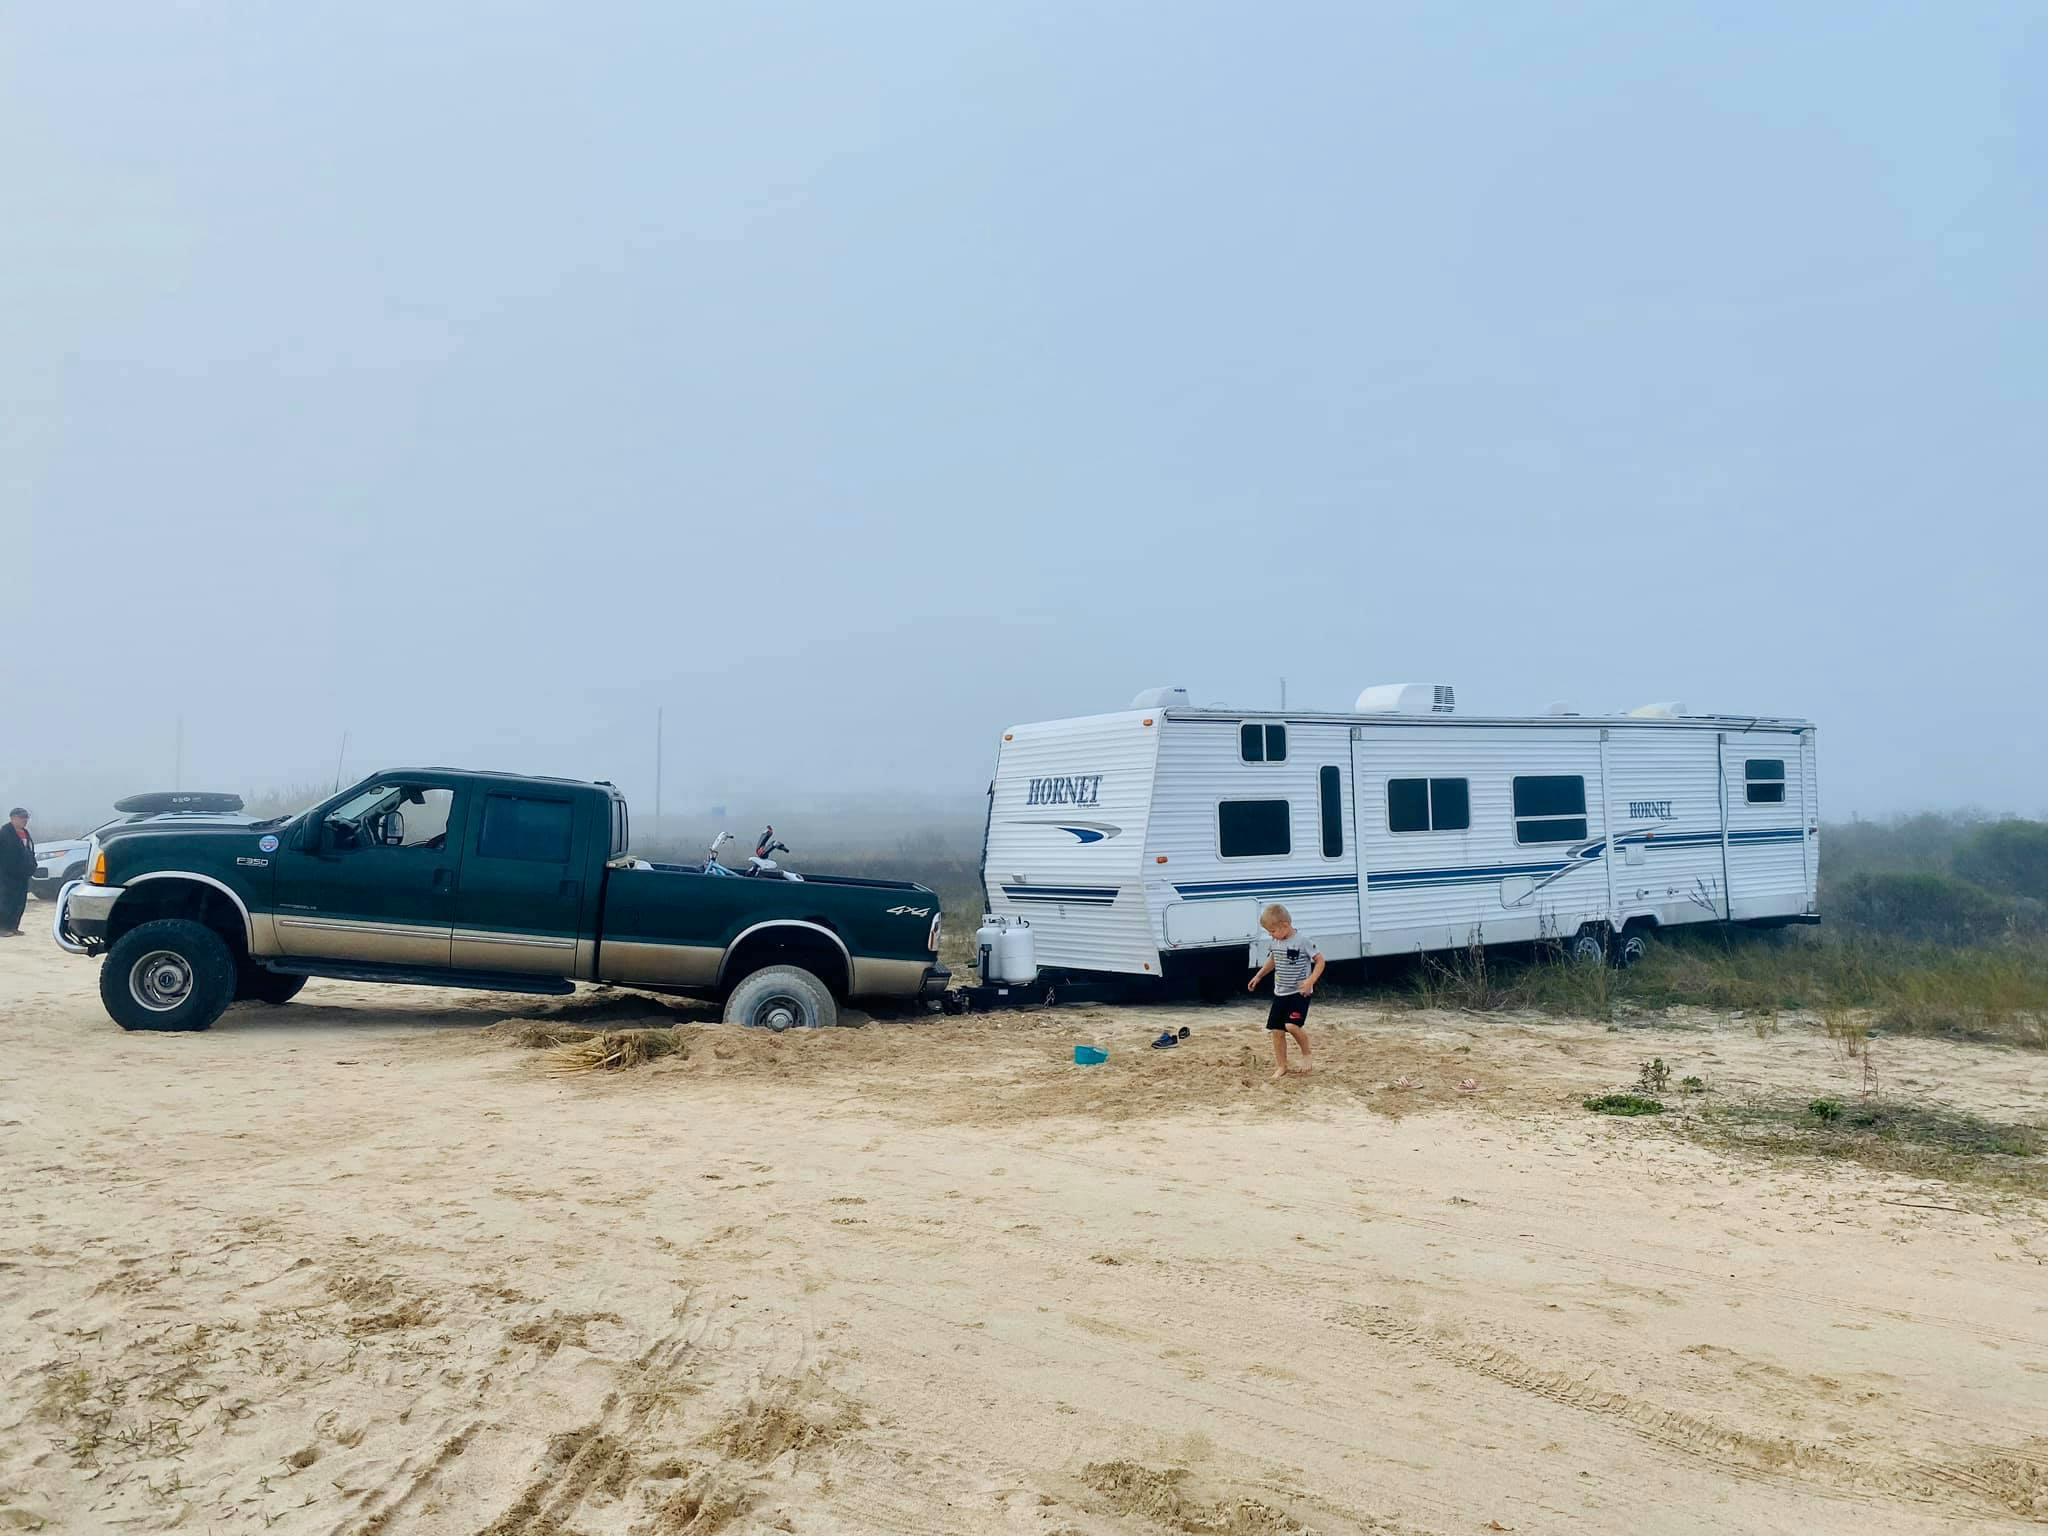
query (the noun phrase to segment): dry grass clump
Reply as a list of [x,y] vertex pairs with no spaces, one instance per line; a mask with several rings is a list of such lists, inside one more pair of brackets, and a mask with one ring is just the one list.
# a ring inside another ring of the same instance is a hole
[[596,1037],[598,1031],[583,1027],[542,1020],[505,1019],[482,1032],[493,1038],[519,1048],[534,1049],[549,1049],[588,1041]]
[[677,1031],[671,1028],[610,1031],[594,1034],[584,1032],[584,1038],[556,1046],[549,1054],[550,1070],[559,1073],[627,1070],[670,1055],[688,1058],[687,1045]]
[[1305,1529],[1284,1511],[1256,1501],[1241,1499],[1213,1501],[1200,1499],[1190,1491],[1191,1474],[1183,1468],[1156,1470],[1128,1460],[1091,1464],[1083,1469],[1082,1480],[1106,1496],[1119,1515],[1140,1517],[1171,1529],[1201,1536],[1290,1536]]

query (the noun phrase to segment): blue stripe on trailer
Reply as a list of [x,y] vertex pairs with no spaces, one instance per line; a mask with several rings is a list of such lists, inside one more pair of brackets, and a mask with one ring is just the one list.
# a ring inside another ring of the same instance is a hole
[[1175,889],[1182,897],[1198,899],[1209,896],[1254,894],[1283,890],[1294,892],[1311,891],[1338,891],[1355,889],[1357,882],[1354,876],[1295,876],[1263,879],[1239,879],[1176,884]]
[[[1368,871],[1368,889],[1393,890],[1433,886],[1478,884],[1519,876],[1540,878],[1562,873],[1577,863],[1593,863],[1604,857],[1606,842],[1601,838],[1563,859],[1513,864]],[[1356,891],[1357,879],[1347,876],[1253,878],[1175,884],[1174,890],[1184,900],[1216,900],[1248,896],[1308,896]],[[1649,830],[1619,834],[1613,839],[1617,845],[1665,848],[1718,846],[1724,836],[1718,828],[1677,832]],[[1803,842],[1808,834],[1803,828],[1732,829],[1727,835],[1731,846]]]
[[1024,886],[1004,885],[1002,889],[1006,897],[1016,902],[1031,903],[1090,905],[1112,905],[1119,893],[1118,888],[1083,887]]

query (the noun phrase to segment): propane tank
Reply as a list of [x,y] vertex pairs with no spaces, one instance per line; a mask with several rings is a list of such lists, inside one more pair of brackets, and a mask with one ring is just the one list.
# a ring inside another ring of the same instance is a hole
[[995,985],[999,980],[996,951],[1006,926],[1006,921],[985,913],[983,922],[974,935],[978,971],[983,985]]
[[995,963],[1001,982],[1010,985],[1027,985],[1037,978],[1038,970],[1035,959],[1035,939],[1029,923],[1020,918],[1012,921],[1002,929],[996,945]]

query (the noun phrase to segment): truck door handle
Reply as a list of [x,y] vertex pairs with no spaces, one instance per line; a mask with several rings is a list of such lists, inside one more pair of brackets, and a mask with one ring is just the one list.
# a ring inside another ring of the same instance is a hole
[[445,894],[451,890],[454,870],[446,868],[436,868],[433,873],[433,888],[436,893]]

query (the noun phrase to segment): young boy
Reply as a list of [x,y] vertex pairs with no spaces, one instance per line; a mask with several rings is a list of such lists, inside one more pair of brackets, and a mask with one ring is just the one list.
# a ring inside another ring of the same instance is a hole
[[1274,903],[1265,909],[1260,920],[1270,939],[1268,956],[1249,982],[1248,990],[1255,991],[1269,971],[1274,975],[1274,996],[1266,1027],[1271,1034],[1276,1062],[1275,1081],[1288,1075],[1287,1042],[1290,1035],[1301,1052],[1302,1064],[1297,1071],[1306,1076],[1310,1071],[1310,1048],[1303,1029],[1313,992],[1327,964],[1316,942],[1296,932],[1286,907]]

